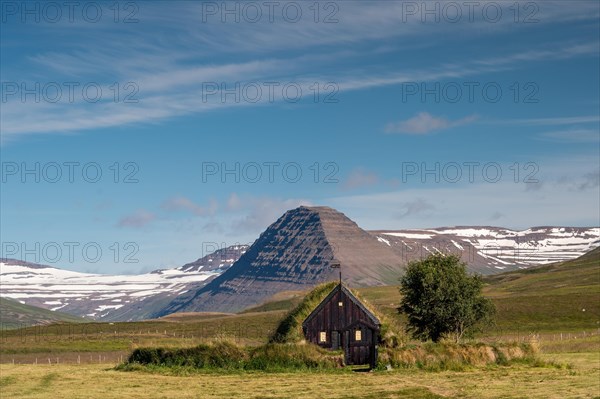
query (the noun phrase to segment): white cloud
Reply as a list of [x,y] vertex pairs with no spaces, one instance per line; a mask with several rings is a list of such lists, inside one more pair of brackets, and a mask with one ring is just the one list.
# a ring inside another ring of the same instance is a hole
[[388,124],[385,128],[385,133],[400,133],[422,135],[437,131],[444,130],[473,123],[477,118],[477,116],[473,115],[465,117],[461,119],[452,121],[442,117],[436,117],[426,112],[422,112],[417,115],[407,120]]

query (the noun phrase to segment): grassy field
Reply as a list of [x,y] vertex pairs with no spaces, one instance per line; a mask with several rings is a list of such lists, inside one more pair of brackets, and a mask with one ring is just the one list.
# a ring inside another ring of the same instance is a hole
[[461,372],[427,372],[419,370],[400,370],[364,373],[350,371],[331,373],[318,372],[276,373],[194,373],[190,375],[176,375],[117,371],[109,364],[85,365],[0,365],[0,390],[2,398],[45,398],[50,397],[83,398],[101,397],[105,399],[126,397],[137,398],[302,398],[314,396],[328,398],[510,398],[600,398],[600,359],[597,353],[544,355],[552,360],[571,363],[572,367],[541,367],[520,366],[502,367],[498,366]]
[[[73,323],[0,331],[0,362],[31,362],[37,357],[74,359],[96,353],[111,358],[123,356],[136,347],[143,346],[186,347],[221,338],[227,338],[243,345],[254,345],[263,344],[288,310],[302,299],[302,293],[293,292],[279,294],[270,302],[238,314],[209,313],[205,314],[176,314],[157,320],[126,323]],[[527,339],[533,334],[539,335],[544,345],[577,337],[581,346],[585,346],[585,340],[581,341],[581,337],[599,334],[600,308],[600,264],[597,251],[577,260],[519,272],[514,272],[486,278],[485,294],[493,300],[497,307],[496,326],[487,329],[479,338],[508,340]],[[398,286],[360,288],[361,295],[401,326],[404,320],[395,312],[400,302]]]
[[[452,371],[435,372],[411,369],[362,373],[352,371],[275,373],[249,372],[177,372],[161,369],[153,373],[116,371],[114,367],[134,349],[140,347],[183,348],[222,339],[232,340],[238,344],[254,346],[264,343],[290,308],[299,303],[303,294],[296,292],[278,294],[274,300],[239,314],[177,314],[157,320],[128,323],[69,323],[0,331],[0,398],[93,397],[113,398],[128,397],[163,398],[286,398],[313,396],[336,398],[600,398],[600,263],[598,250],[593,254],[573,261],[530,270],[487,277],[484,292],[497,305],[496,325],[476,338],[485,341],[536,340],[542,359],[555,362],[558,366],[535,367],[523,364],[479,367],[460,372]],[[360,294],[401,326],[404,320],[395,313],[400,301],[398,286],[361,288]]]

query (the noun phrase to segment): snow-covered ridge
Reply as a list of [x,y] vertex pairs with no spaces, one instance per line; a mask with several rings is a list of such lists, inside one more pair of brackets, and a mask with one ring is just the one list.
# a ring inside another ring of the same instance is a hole
[[131,320],[140,317],[139,308],[150,301],[166,297],[173,297],[188,292],[191,288],[203,285],[229,268],[247,249],[248,245],[236,245],[219,249],[215,252],[179,268],[156,270],[149,273],[137,275],[110,275],[83,273],[13,260],[1,259],[0,264],[0,296],[11,298],[26,304],[69,313],[94,319],[113,318]]
[[461,242],[471,244],[477,251],[477,255],[486,259],[496,268],[502,270],[508,265],[524,267],[574,259],[600,246],[600,228],[595,227],[587,228],[563,227],[535,227],[520,231],[493,227],[449,227],[443,228],[376,232],[377,237],[393,236],[395,245],[411,245],[416,243],[426,246],[436,239],[444,238],[450,240],[455,247],[461,249]]
[[[0,262],[0,295],[20,301],[24,303],[96,318],[106,317],[113,310],[119,309],[127,304],[137,302],[162,293],[175,294],[184,290],[192,283],[200,283],[221,273],[212,271],[185,272],[178,269],[171,269],[139,275],[107,275],[83,273],[49,267],[37,268]],[[92,307],[83,305],[92,303]],[[84,307],[86,313],[82,313]]]

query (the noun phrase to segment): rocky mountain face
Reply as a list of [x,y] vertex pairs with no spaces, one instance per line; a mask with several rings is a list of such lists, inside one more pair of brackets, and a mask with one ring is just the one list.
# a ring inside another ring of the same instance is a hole
[[195,293],[190,292],[178,297],[168,306],[155,315],[159,316],[180,311],[216,311],[233,312],[261,303],[277,292],[289,290],[303,290],[325,281],[338,278],[338,270],[330,267],[332,259],[336,258],[341,262],[344,281],[353,286],[379,285],[396,282],[402,271],[402,259],[392,248],[381,243],[375,236],[364,231],[342,213],[327,207],[301,207],[287,212],[278,220],[266,229],[242,257],[228,270]]
[[184,265],[177,269],[187,273],[194,272],[222,272],[226,270],[231,266],[247,251],[250,246],[243,244],[239,244],[217,249],[217,250],[193,262]]
[[104,275],[74,272],[12,259],[0,259],[0,295],[25,304],[98,320],[137,320],[145,318],[156,308],[164,307],[177,296],[188,291],[195,291],[229,268],[247,249],[248,245],[237,245],[218,250],[193,262],[176,269],[157,270],[150,273],[138,275]]

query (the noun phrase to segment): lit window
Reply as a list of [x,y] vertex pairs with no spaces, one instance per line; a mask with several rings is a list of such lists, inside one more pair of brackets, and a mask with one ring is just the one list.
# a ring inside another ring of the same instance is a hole
[[338,302],[338,306],[341,307],[343,306],[343,302]]
[[319,341],[321,343],[326,342],[327,340],[327,336],[326,332],[322,332],[324,331],[320,332]]
[[361,341],[362,339],[362,331],[360,330],[356,330],[355,333],[355,341]]

